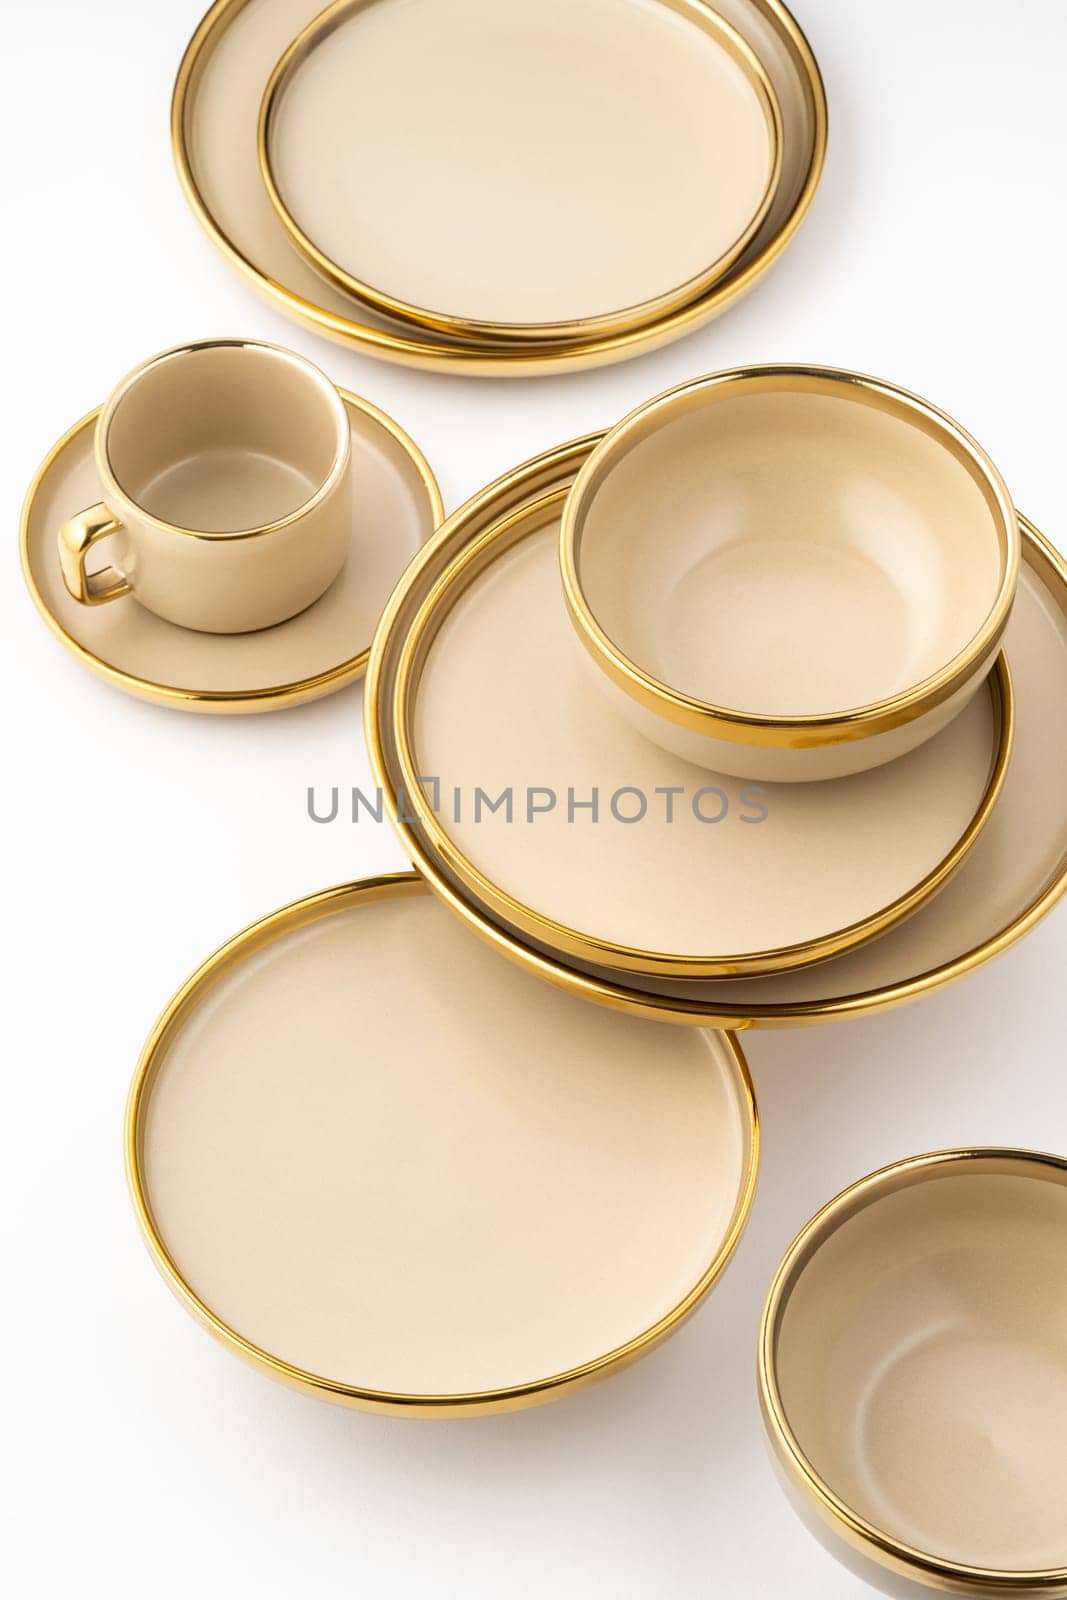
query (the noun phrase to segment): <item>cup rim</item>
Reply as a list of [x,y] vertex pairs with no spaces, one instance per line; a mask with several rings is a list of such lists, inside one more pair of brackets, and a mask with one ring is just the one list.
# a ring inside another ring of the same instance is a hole
[[[975,439],[945,412],[909,390],[865,374],[827,366],[768,364],[729,369],[685,382],[638,406],[606,433],[581,470],[565,503],[560,536],[560,566],[567,609],[580,640],[599,668],[636,703],[691,731],[728,742],[780,749],[810,749],[856,741],[899,728],[940,705],[991,665],[1010,615],[1021,556],[1021,541],[1013,500],[997,467]],[[930,675],[893,695],[854,708],[788,717],[722,706],[676,689],[646,671],[615,643],[600,624],[580,576],[580,550],[585,526],[599,488],[626,453],[665,421],[697,408],[709,395],[741,392],[824,393],[847,399],[898,416],[941,443],[970,474],[985,498],[996,532],[1002,568],[997,590],[983,623],[959,652]]]
[[[318,366],[298,353],[267,341],[230,336],[207,338],[170,347],[134,366],[117,384],[105,402],[96,425],[94,452],[106,499],[113,499],[134,518],[168,534],[211,542],[238,541],[270,535],[299,521],[332,494],[351,465],[351,443],[348,419],[339,390]],[[225,532],[188,528],[160,517],[146,509],[121,484],[109,456],[109,434],[119,410],[145,375],[174,359],[218,349],[245,349],[257,351],[283,362],[309,377],[332,411],[336,444],[330,467],[312,494],[286,515],[263,524]]]
[[764,1306],[759,1333],[758,1380],[762,1417],[775,1458],[822,1522],[853,1549],[890,1571],[949,1591],[966,1582],[973,1591],[999,1595],[1048,1591],[1051,1586],[1067,1583],[1067,1567],[1017,1570],[974,1566],[933,1555],[893,1536],[852,1509],[817,1472],[789,1422],[778,1380],[778,1350],[782,1321],[793,1291],[812,1257],[844,1224],[872,1203],[932,1178],[948,1178],[976,1165],[979,1173],[1029,1177],[1067,1187],[1067,1157],[1017,1147],[977,1146],[941,1150],[893,1162],[854,1182],[821,1208],[796,1236],[777,1269]]

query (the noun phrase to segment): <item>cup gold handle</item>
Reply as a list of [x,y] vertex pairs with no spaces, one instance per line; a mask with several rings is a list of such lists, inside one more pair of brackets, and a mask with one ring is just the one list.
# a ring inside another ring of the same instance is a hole
[[72,598],[87,606],[107,603],[131,592],[131,585],[117,569],[110,567],[90,576],[85,569],[85,559],[92,546],[120,529],[122,525],[102,502],[81,512],[62,525],[58,535],[58,551],[63,580]]

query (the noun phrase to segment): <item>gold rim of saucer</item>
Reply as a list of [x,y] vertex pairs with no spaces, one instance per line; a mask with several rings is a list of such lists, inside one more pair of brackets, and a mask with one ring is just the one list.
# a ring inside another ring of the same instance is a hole
[[[377,631],[368,666],[362,717],[375,782],[381,786],[386,813],[407,854],[439,897],[476,933],[500,953],[550,983],[613,1009],[684,1025],[743,1030],[811,1025],[890,1009],[964,977],[1016,943],[1046,916],[1067,891],[1067,854],[1062,854],[1040,888],[1003,927],[957,954],[904,978],[829,998],[773,1002],[729,1000],[657,993],[625,983],[626,973],[585,972],[550,950],[538,949],[513,930],[495,921],[484,907],[456,884],[421,828],[411,824],[398,805],[395,760],[384,710],[391,693],[397,655],[410,608],[410,586],[395,588]],[[424,546],[425,568],[445,560],[460,518],[483,529],[507,510],[514,510],[570,482],[601,436],[593,434],[550,450],[497,479],[462,506]],[[1067,562],[1021,513],[1019,519],[1030,560],[1049,583],[1054,601],[1067,616]]]
[[745,1057],[736,1037],[728,1031],[720,1034],[732,1073],[744,1129],[740,1182],[735,1207],[712,1260],[671,1310],[625,1344],[572,1369],[526,1384],[462,1394],[408,1394],[369,1389],[324,1378],[284,1361],[246,1339],[214,1313],[189,1284],[169,1252],[152,1215],[142,1163],[144,1113],[156,1071],[175,1032],[222,977],[282,935],[354,905],[431,892],[418,871],[378,876],[340,885],[297,900],[259,919],[220,947],[198,967],[173,996],[152,1029],[139,1058],[127,1100],[124,1135],[127,1181],[137,1220],[159,1270],[180,1301],[207,1330],[246,1361],[295,1388],[343,1404],[383,1413],[458,1416],[517,1410],[593,1382],[631,1363],[676,1330],[702,1301],[727,1264],[743,1232],[753,1201],[759,1165],[760,1127],[756,1096]]
[[[679,955],[625,945],[594,936],[542,914],[506,891],[481,872],[443,828],[424,795],[410,731],[410,710],[423,664],[437,630],[458,599],[497,557],[547,521],[569,492],[563,484],[531,504],[497,518],[453,554],[406,623],[388,709],[400,785],[420,830],[463,889],[493,914],[541,945],[587,963],[650,977],[710,978],[766,975],[808,965],[843,954],[898,925],[927,900],[954,874],[991,816],[1008,770],[1014,727],[1014,712],[1010,673],[1002,654],[986,681],[994,707],[996,749],[986,784],[971,819],[944,858],[913,886],[882,907],[838,930],[793,944],[737,954]],[[433,563],[432,549],[426,549],[413,563],[398,587],[412,594],[423,589],[422,576]],[[461,510],[446,525],[456,539],[467,525]]]
[[[37,611],[53,636],[88,668],[114,686],[149,702],[209,714],[250,714],[295,706],[332,694],[363,674],[371,654],[369,642],[355,655],[329,668],[301,679],[263,689],[217,690],[193,690],[152,681],[108,664],[71,634],[53,613],[34,576],[30,550],[31,516],[40,487],[61,455],[80,433],[94,426],[103,409],[101,405],[78,420],[51,447],[33,475],[21,511],[19,543],[23,577]],[[354,408],[383,429],[407,456],[426,494],[432,521],[439,526],[444,519],[444,504],[437,481],[423,453],[403,428],[378,407],[338,385],[336,390],[346,407]]]
[[840,1499],[814,1468],[789,1423],[778,1381],[777,1347],[782,1317],[799,1274],[818,1248],[848,1219],[879,1198],[920,1183],[939,1170],[946,1175],[977,1162],[985,1172],[1028,1176],[1035,1167],[1047,1179],[1067,1188],[1067,1159],[1050,1154],[1011,1147],[976,1147],[937,1151],[892,1163],[852,1184],[825,1205],[799,1232],[776,1270],[762,1314],[758,1350],[758,1376],[762,1414],[777,1459],[818,1517],[849,1545],[885,1569],[947,1593],[988,1593],[992,1596],[1041,1593],[1050,1595],[1067,1592],[1067,1567],[1018,1571],[970,1566],[933,1556],[896,1538],[859,1515]]
[[[894,730],[937,708],[993,662],[1013,604],[1020,556],[1018,520],[1010,494],[997,467],[970,434],[939,408],[901,387],[867,375],[836,368],[776,364],[733,369],[686,382],[640,406],[607,433],[579,473],[566,500],[560,536],[560,559],[565,599],[578,636],[598,668],[638,704],[688,730],[736,744],[795,750],[819,748],[858,741]],[[619,458],[610,454],[616,446],[623,450],[653,433],[664,412],[673,418],[700,408],[707,394],[739,387],[745,392],[847,393],[859,402],[900,416],[946,447],[971,476],[982,493],[995,524],[1001,563],[999,587],[980,629],[962,650],[935,672],[900,693],[846,711],[786,717],[731,709],[696,698],[668,685],[639,666],[603,630],[586,596],[579,569],[584,521],[595,496]]]
[[793,61],[813,122],[811,150],[804,177],[788,213],[751,260],[726,276],[697,302],[673,312],[650,327],[599,339],[587,344],[559,344],[532,351],[513,344],[482,348],[411,336],[356,321],[356,306],[352,316],[329,311],[293,290],[258,266],[232,239],[201,189],[193,156],[193,128],[197,87],[212,55],[232,23],[248,6],[251,0],[215,0],[191,37],[177,74],[171,102],[171,144],[179,180],[197,222],[231,266],[269,300],[304,326],[378,358],[438,371],[474,375],[550,375],[630,357],[672,341],[710,320],[747,292],[783,252],[809,210],[825,164],[828,121],[825,88],[813,52],[803,32],[781,0],[749,0],[756,13],[777,32]]
[[513,342],[537,345],[552,341],[581,343],[648,326],[705,295],[733,266],[764,222],[780,183],[783,163],[783,124],[778,97],[764,67],[755,52],[728,22],[698,0],[659,0],[712,37],[740,67],[760,103],[768,131],[771,162],[764,191],[753,214],[736,239],[716,260],[672,290],[618,311],[555,322],[526,323],[497,321],[457,315],[416,305],[360,278],[323,249],[296,219],[282,191],[272,157],[272,139],[281,97],[300,66],[366,0],[336,0],[304,27],[278,60],[264,90],[257,127],[257,152],[261,178],[278,219],[295,246],[318,272],[343,292],[404,323],[427,328],[463,342]]

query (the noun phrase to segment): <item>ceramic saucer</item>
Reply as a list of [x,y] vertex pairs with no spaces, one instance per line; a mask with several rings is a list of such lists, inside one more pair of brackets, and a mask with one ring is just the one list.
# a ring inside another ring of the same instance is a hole
[[[692,301],[726,274],[767,215],[781,171],[781,115],[775,93],[756,55],[703,0],[375,0],[336,0],[290,43],[267,83],[258,124],[262,179],[280,220],[297,247],[330,282],[388,314],[462,338],[583,339],[647,324]],[[545,134],[544,109],[551,104],[551,136]],[[597,163],[592,182],[582,154]]]
[[600,695],[595,671],[569,624],[555,548],[565,489],[518,515],[503,515],[481,535],[468,538],[462,515],[449,522],[453,555],[436,577],[438,545],[408,571],[403,586],[426,597],[403,627],[404,641],[391,702],[386,708],[406,807],[455,877],[476,899],[525,935],[571,956],[652,976],[754,975],[811,963],[856,945],[902,920],[945,882],[987,821],[1004,775],[1010,744],[1010,693],[1000,716],[1004,670],[936,740],[879,769],[818,784],[754,784],[709,772],[648,741]]
[[[1049,777],[1067,763],[1067,566],[1031,524],[1020,518],[1024,556],[1017,602],[1005,640],[1012,661],[1017,711],[1013,756],[1000,799],[984,832],[950,886],[906,923],[860,950],[800,972],[750,980],[656,981],[568,958],[523,936],[462,887],[425,831],[396,815],[398,767],[393,731],[382,710],[392,702],[404,630],[424,596],[397,590],[388,605],[368,671],[365,718],[372,757],[404,846],[444,901],[499,951],[556,984],[608,1005],[648,1016],[729,1027],[778,1026],[833,1019],[889,1007],[961,977],[1018,940],[1048,912],[1067,888],[1067,822],[1059,786]],[[461,518],[470,537],[571,482],[596,438],[561,447],[494,484],[460,510],[433,543],[435,569],[447,568],[451,534]]]
[[163,620],[134,602],[88,609],[70,597],[62,581],[56,550],[56,530],[73,513],[102,498],[92,447],[97,411],[82,419],[51,450],[31,483],[22,514],[21,544],[24,575],[37,608],[56,637],[93,670],[127,692],[163,704],[209,713],[257,712],[291,706],[334,692],[363,672],[379,613],[402,570],[443,518],[443,505],[433,474],[416,446],[394,422],[367,402],[341,390],[352,430],[355,506],[350,553],[339,577],[315,604],[289,621],[254,633],[227,635],[193,632]]
[[544,1401],[619,1368],[673,1331],[715,1282],[741,1234],[752,1200],[759,1152],[755,1100],[744,1059],[732,1035],[642,1025],[545,988],[486,949],[439,906],[416,874],[345,885],[285,907],[235,938],[207,961],[170,1002],[144,1049],[128,1102],[126,1154],[134,1205],[157,1264],[186,1307],[232,1349],[271,1374],[328,1399],[402,1414],[488,1412]]
[[[680,336],[716,316],[755,283],[785,247],[808,210],[822,171],[826,139],[826,101],[818,69],[805,38],[780,0],[722,0],[713,8],[738,32],[759,59],[776,93],[783,120],[783,171],[770,211],[736,265],[694,303],[666,314],[648,327],[585,341],[550,343],[532,350],[509,341],[469,343],[406,329],[326,282],[294,246],[273,209],[261,179],[257,153],[257,123],[262,96],[274,66],[287,47],[322,8],[320,0],[217,0],[194,34],[179,70],[172,105],[172,141],[180,180],[197,219],[225,258],[276,306],[317,331],[380,358],[441,370],[489,374],[551,373],[628,357]],[[547,105],[540,127],[548,126],[555,108]],[[588,161],[591,182],[596,163]]]

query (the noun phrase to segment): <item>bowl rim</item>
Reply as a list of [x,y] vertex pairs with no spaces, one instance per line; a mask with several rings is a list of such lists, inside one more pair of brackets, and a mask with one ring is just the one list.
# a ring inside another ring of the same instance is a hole
[[[920,396],[887,381],[853,371],[825,366],[768,364],[730,369],[687,381],[638,406],[605,435],[579,473],[565,504],[560,537],[560,568],[568,611],[580,641],[601,670],[636,703],[681,727],[720,741],[778,749],[804,750],[848,743],[896,730],[941,705],[987,671],[997,652],[1014,600],[1021,555],[1021,542],[1013,500],[997,467],[977,441],[950,416]],[[891,696],[856,707],[830,712],[787,717],[721,706],[668,685],[637,664],[605,631],[587,594],[580,571],[582,537],[597,493],[620,459],[664,423],[737,392],[829,395],[866,405],[905,420],[945,446],[981,490],[994,525],[1002,565],[997,589],[983,622],[958,653],[926,677]]]
[[936,1556],[911,1545],[860,1515],[823,1479],[806,1454],[789,1421],[778,1379],[778,1350],[784,1314],[794,1290],[811,1258],[845,1223],[875,1202],[925,1181],[949,1178],[975,1166],[982,1174],[1026,1177],[1067,1187],[1067,1158],[1050,1153],[1008,1146],[977,1146],[940,1150],[890,1163],[850,1185],[828,1202],[802,1228],[786,1252],[771,1283],[760,1323],[757,1369],[762,1421],[775,1458],[817,1518],[854,1550],[888,1570],[947,1593],[1002,1595],[1062,1592],[1067,1583],[1067,1567],[1024,1570],[998,1569],[965,1564]]

